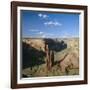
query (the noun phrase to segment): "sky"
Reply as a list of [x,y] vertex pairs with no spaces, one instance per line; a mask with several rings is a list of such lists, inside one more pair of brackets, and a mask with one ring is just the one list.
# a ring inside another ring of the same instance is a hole
[[54,13],[42,11],[35,11],[25,10],[21,10],[21,24],[22,36],[23,38],[27,37],[30,38],[28,37],[35,38],[66,38],[79,37],[79,14],[67,13],[55,13],[54,11]]

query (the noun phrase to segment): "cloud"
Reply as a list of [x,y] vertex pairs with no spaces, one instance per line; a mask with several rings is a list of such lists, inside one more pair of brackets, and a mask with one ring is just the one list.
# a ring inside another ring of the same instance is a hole
[[36,34],[36,37],[45,38],[47,37],[45,34],[39,35],[40,34]]
[[43,34],[43,32],[38,32],[41,34]]
[[64,32],[61,37],[64,38],[72,37],[74,35],[69,34],[71,33],[65,32]]
[[45,38],[46,38],[46,35],[43,35],[40,37]]
[[62,24],[56,21],[47,21],[49,22],[45,22],[44,25],[49,26],[61,26]]
[[40,31],[40,32],[37,33],[40,34],[40,35],[45,33],[43,32]]
[[37,29],[31,29],[28,31],[36,32],[40,30]]
[[45,34],[48,36],[54,36],[54,34],[50,33]]
[[49,33],[44,33],[40,36],[43,38],[51,38],[56,35]]
[[44,19],[48,18],[48,15],[40,13],[39,12],[38,16]]
[[42,17],[42,14],[40,13],[37,15],[40,17]]
[[47,18],[48,16],[47,15],[43,15],[43,18]]

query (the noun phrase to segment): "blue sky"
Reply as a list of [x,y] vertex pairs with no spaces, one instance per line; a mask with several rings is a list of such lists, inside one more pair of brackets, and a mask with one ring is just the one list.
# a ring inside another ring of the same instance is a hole
[[66,38],[79,37],[79,14],[63,13],[53,13],[40,11],[40,12],[37,11],[23,10],[21,12],[21,23],[22,33],[22,37],[26,37],[39,38]]

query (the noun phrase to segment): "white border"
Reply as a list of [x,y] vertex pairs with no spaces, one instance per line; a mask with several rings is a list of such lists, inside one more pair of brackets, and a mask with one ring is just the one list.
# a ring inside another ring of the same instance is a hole
[[[23,84],[28,83],[36,83],[51,82],[56,82],[71,81],[84,80],[84,43],[83,45],[84,41],[83,42],[84,38],[84,32],[83,34],[84,30],[84,11],[82,10],[78,10],[64,9],[58,9],[46,8],[42,8],[28,7],[17,7],[17,45],[18,43],[17,48],[17,82],[18,84],[22,84],[25,83]],[[79,45],[81,47],[80,50],[80,54],[79,52],[80,56],[80,62],[79,60],[80,64],[79,62],[80,66],[79,64],[80,68],[79,66],[80,70],[80,75],[70,76],[60,76],[46,77],[42,77],[28,78],[22,78],[21,80],[20,69],[20,63],[21,65],[20,58],[20,10],[28,10],[43,11],[47,11],[62,12],[69,12],[73,13],[71,12],[78,13],[82,13],[80,15],[79,22],[80,20],[79,27],[80,25],[79,30],[79,34],[80,38]]]

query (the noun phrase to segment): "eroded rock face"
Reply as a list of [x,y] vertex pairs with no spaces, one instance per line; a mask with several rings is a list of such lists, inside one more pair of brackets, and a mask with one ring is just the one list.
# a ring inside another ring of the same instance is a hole
[[65,72],[67,68],[71,68],[69,69],[74,68],[79,68],[79,58],[77,54],[78,53],[70,53],[66,55],[64,59],[62,59],[60,63],[60,67],[62,72]]
[[30,44],[30,45],[38,50],[46,51],[45,50],[45,42],[41,39],[25,39],[22,41],[28,43],[26,44]]

